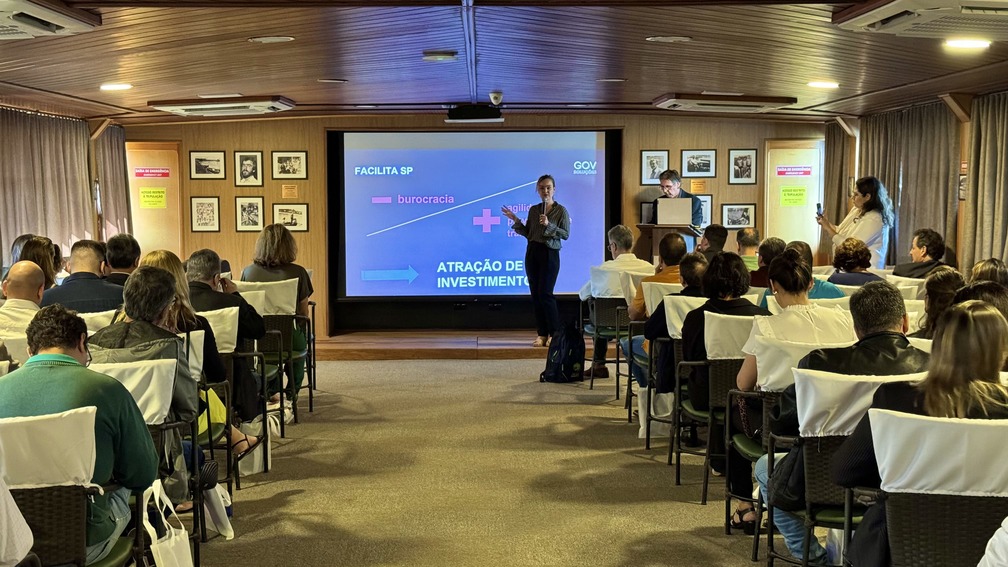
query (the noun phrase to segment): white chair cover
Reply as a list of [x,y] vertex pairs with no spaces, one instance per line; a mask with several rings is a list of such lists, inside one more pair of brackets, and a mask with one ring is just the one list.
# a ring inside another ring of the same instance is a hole
[[622,272],[618,274],[621,290],[628,305],[633,301],[636,295],[636,288],[647,275],[640,273]]
[[915,286],[903,286],[897,285],[897,288],[900,290],[901,294],[905,300],[916,300],[917,298],[918,288]]
[[821,348],[833,348],[850,346],[854,341],[844,343],[830,344],[804,343],[786,341],[761,335],[755,338],[755,354],[757,365],[757,385],[759,389],[766,391],[782,391],[794,383],[792,371],[803,357],[813,350]]
[[[762,292],[760,293],[748,293],[742,296],[742,298],[747,300],[754,305],[758,305],[761,300],[762,296]],[[750,287],[750,292],[752,289]]]
[[6,347],[8,353],[12,359],[20,363],[24,363],[29,358],[28,349],[27,336],[23,335],[8,335],[0,336],[0,340]]
[[245,299],[247,303],[255,309],[258,314],[263,315],[266,309],[266,292],[262,290],[245,290],[238,293]]
[[24,559],[30,551],[34,543],[32,531],[25,521],[14,500],[7,485],[0,475],[0,566],[14,566]]
[[856,285],[841,285],[837,284],[836,287],[842,291],[844,295],[848,297],[852,295],[857,291],[861,289],[862,286]]
[[795,381],[797,409],[800,435],[804,437],[816,437],[842,435],[849,435],[853,430],[871,405],[875,392],[881,384],[889,382],[918,381],[925,379],[926,372],[911,374],[886,376],[844,375],[822,371],[794,368],[793,372]]
[[700,307],[706,303],[708,298],[673,295],[669,295],[664,298],[664,303],[666,315],[666,320],[669,336],[674,339],[682,339],[682,327],[685,316],[691,311]]
[[[810,303],[819,305],[825,307],[839,307],[846,311],[850,312],[850,299],[848,295],[840,298],[812,299],[808,299]],[[767,296],[768,309],[773,316],[783,311],[773,294]]]
[[88,369],[110,376],[124,385],[135,400],[147,425],[156,425],[164,423],[169,414],[174,386],[176,362],[173,358],[119,363],[92,363]]
[[923,299],[924,293],[924,285],[926,280],[921,278],[910,278],[892,275],[891,273],[885,276],[886,280],[898,287],[905,287],[917,289],[913,299]]
[[89,333],[94,333],[110,325],[117,310],[110,310],[108,311],[89,313],[79,313],[78,315],[85,321]]
[[736,316],[705,312],[705,320],[704,337],[708,360],[745,358],[746,354],[742,350],[750,335],[753,326],[754,316]]
[[603,269],[599,266],[592,266],[590,269],[590,284],[591,296],[596,298],[627,297],[623,291],[622,278],[631,276],[623,274],[637,274],[641,278],[654,274],[654,267],[649,270],[631,271],[620,271]]
[[911,345],[920,350],[930,353],[932,346],[932,340],[928,339],[920,338],[909,337],[908,339]]
[[835,273],[836,269],[833,265],[824,265],[822,266],[812,266],[812,272],[813,276],[824,276],[820,279],[826,279],[834,273]]
[[758,305],[758,303],[762,298],[769,288],[765,287],[751,286],[748,290],[743,297],[756,296],[756,300],[750,300],[754,305]]
[[676,294],[682,291],[684,285],[676,283],[642,282],[642,290],[647,313],[653,313],[657,306],[667,295]]
[[[190,374],[194,380],[199,381],[202,376],[205,336],[205,331],[201,330],[189,332],[188,334],[191,344],[183,344],[183,352],[187,353],[189,366]],[[185,341],[188,333],[180,333],[177,335]]]
[[866,270],[882,278],[887,278],[887,276],[892,274],[894,268],[885,268],[883,269],[871,267]]
[[0,419],[0,475],[11,489],[26,489],[52,486],[91,485],[96,457],[95,428],[96,406],[88,406],[59,413],[29,417],[6,418]]
[[1004,452],[1004,442],[1008,435],[1008,420],[937,418],[872,408],[869,413],[875,452],[884,491],[934,494],[1008,497],[1008,469],[1000,457]]
[[206,318],[210,324],[214,334],[219,353],[231,353],[235,351],[237,344],[238,321],[239,307],[235,306],[211,311],[198,312],[197,314]]
[[986,546],[985,553],[977,567],[1003,567],[1008,564],[1008,518],[1005,518],[1000,527],[991,538]]
[[261,315],[272,315],[277,314],[282,315],[295,314],[297,306],[298,286],[298,278],[274,282],[254,282],[238,281],[234,282],[239,292],[244,296],[244,292],[250,290],[265,291],[265,302],[262,310],[257,309]]
[[6,375],[9,371],[10,362],[8,361],[0,361],[0,376]]

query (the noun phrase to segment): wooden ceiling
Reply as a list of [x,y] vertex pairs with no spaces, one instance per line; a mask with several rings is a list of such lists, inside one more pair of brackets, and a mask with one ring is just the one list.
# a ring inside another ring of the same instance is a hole
[[[368,1],[278,0],[67,0],[67,6],[100,14],[102,26],[75,36],[0,41],[0,103],[86,118],[111,118],[124,124],[176,119],[147,107],[148,100],[191,99],[207,94],[284,95],[298,105],[283,116],[388,112],[443,112],[446,105],[489,101],[489,91],[502,90],[506,112],[608,112],[667,113],[650,102],[665,93],[735,92],[751,96],[795,97],[798,102],[779,113],[795,119],[824,120],[836,115],[858,116],[936,100],[938,95],[951,92],[979,94],[1008,90],[1008,44],[996,43],[984,51],[966,54],[947,51],[938,40],[843,31],[831,22],[834,13],[858,5],[879,4],[879,0],[841,3],[726,0],[691,1],[547,0]],[[452,62],[423,62],[423,50],[455,50],[459,58]],[[289,43],[257,44],[246,41],[253,36],[294,36]],[[690,36],[688,43],[652,43],[646,36]],[[135,85],[129,91],[101,92],[100,83],[125,82]],[[839,82],[838,90],[819,90],[805,84],[813,79]],[[318,79],[345,79],[344,84],[320,83]],[[626,82],[599,82],[614,77]]]

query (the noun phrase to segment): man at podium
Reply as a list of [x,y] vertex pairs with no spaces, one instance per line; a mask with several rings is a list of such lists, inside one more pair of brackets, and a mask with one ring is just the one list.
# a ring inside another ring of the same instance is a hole
[[665,170],[659,176],[660,185],[663,195],[653,201],[652,208],[652,216],[650,220],[650,224],[658,224],[659,199],[672,198],[682,198],[691,200],[691,219],[690,224],[699,227],[702,223],[703,218],[702,211],[702,206],[700,200],[691,194],[681,189],[681,178],[679,173],[675,170]]

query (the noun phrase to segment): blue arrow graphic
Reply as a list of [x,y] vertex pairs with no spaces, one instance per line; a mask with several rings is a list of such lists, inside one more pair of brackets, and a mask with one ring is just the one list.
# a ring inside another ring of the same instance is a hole
[[419,274],[409,265],[408,269],[400,270],[361,270],[361,277],[363,281],[390,281],[407,280],[411,284]]

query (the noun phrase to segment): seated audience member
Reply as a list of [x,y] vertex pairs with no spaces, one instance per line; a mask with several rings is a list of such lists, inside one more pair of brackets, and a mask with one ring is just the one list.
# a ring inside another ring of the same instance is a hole
[[[11,246],[10,253],[11,251],[11,266],[19,261],[20,261],[23,247],[26,242],[36,235],[30,234],[22,234],[15,238]],[[0,281],[6,278],[7,272],[5,267],[5,272],[0,277]]]
[[942,236],[934,230],[926,228],[914,231],[910,252],[911,262],[896,265],[893,270],[893,275],[912,278],[924,278],[936,267],[945,265],[941,261],[945,254],[945,246]]
[[[307,270],[296,263],[298,250],[296,242],[288,229],[283,224],[270,224],[262,230],[255,244],[253,264],[246,266],[242,272],[241,281],[268,282],[298,279],[297,314],[308,316],[309,298],[313,292],[313,287]],[[299,359],[294,361],[294,368],[286,371],[290,381],[285,391],[285,399],[293,400],[300,389],[305,375],[305,359]],[[299,329],[295,329],[291,346],[296,353],[307,349],[307,336]],[[273,387],[271,401],[280,402],[279,390],[281,386]]]
[[782,309],[777,315],[756,318],[750,336],[743,349],[747,354],[737,378],[737,384],[740,390],[749,391],[755,389],[757,376],[756,351],[756,337],[763,336],[793,342],[820,344],[832,344],[855,340],[855,334],[850,314],[839,307],[822,307],[809,301],[811,289],[816,281],[812,276],[811,267],[808,261],[796,247],[789,247],[771,263],[769,270],[770,286],[768,291],[773,294]]
[[697,245],[696,250],[702,252],[709,262],[718,253],[722,251],[727,240],[728,231],[722,224],[711,224],[705,228],[699,244]]
[[[807,295],[809,299],[821,299],[840,298],[846,295],[835,284],[819,279],[813,278],[812,282],[812,286]],[[793,241],[787,244],[787,249],[794,249],[799,253],[801,258],[810,268],[813,264],[813,257],[811,249],[809,245],[802,241]],[[766,308],[768,303],[768,298],[772,290],[768,289],[765,293],[759,305]]]
[[106,262],[107,272],[105,276],[106,281],[122,286],[130,274],[139,264],[141,253],[140,245],[132,235],[124,233],[120,233],[110,238],[106,244]]
[[741,228],[736,234],[736,240],[738,249],[738,253],[746,265],[747,269],[751,272],[758,270],[759,266],[758,250],[760,243],[760,237],[759,232],[755,227]]
[[1008,268],[1002,260],[995,258],[990,258],[976,263],[971,270],[970,282],[988,281],[992,281],[1000,283],[1004,285],[1008,285]]
[[751,286],[765,288],[769,286],[769,282],[767,273],[770,262],[784,251],[786,244],[782,239],[775,237],[769,237],[760,244],[758,251],[758,268],[754,271],[750,271]]
[[916,338],[932,339],[937,324],[943,314],[953,303],[953,299],[956,293],[965,283],[961,274],[951,267],[942,265],[935,268],[927,277],[925,281],[924,313],[921,319],[922,322],[919,329],[909,336]]
[[0,334],[10,333],[19,334],[24,333],[32,319],[38,311],[44,289],[45,279],[42,271],[35,263],[28,261],[19,261],[12,266],[2,284],[3,293],[7,299],[0,307]]
[[995,307],[1008,321],[1008,286],[992,281],[982,281],[968,284],[956,291],[953,300],[953,305],[959,304],[969,300],[978,300],[983,301]]
[[[176,332],[184,333],[204,331],[203,354],[203,375],[207,383],[217,383],[226,381],[226,370],[218,352],[215,335],[207,319],[195,313],[190,302],[188,281],[181,260],[172,252],[165,250],[158,250],[147,253],[141,260],[140,266],[151,266],[167,271],[172,275],[175,292],[175,300],[172,306]],[[258,439],[242,434],[237,428],[229,426],[228,431],[229,441],[234,452],[240,456],[258,444]],[[207,394],[207,403],[224,413],[221,401],[211,390]]]
[[122,384],[112,378],[85,368],[89,361],[86,324],[81,318],[58,304],[41,309],[27,328],[28,346],[32,355],[21,369],[0,378],[0,417],[24,417],[46,415],[94,405],[97,409],[95,425],[95,464],[92,482],[102,485],[114,483],[123,488],[91,496],[88,504],[86,543],[86,563],[91,564],[105,557],[130,523],[130,492],[139,493],[151,485],[157,474],[158,458],[143,417],[132,396]]
[[56,274],[58,270],[55,268],[53,260],[53,243],[49,238],[42,236],[35,236],[28,240],[24,245],[21,251],[20,260],[32,261],[42,269],[45,279],[45,286],[46,290],[50,289],[56,285]]
[[[681,281],[684,287],[679,293],[679,295],[694,297],[704,297],[702,285],[702,279],[708,265],[708,261],[702,253],[693,252],[684,256],[679,265],[679,270]],[[656,307],[656,313],[664,310]]]
[[872,281],[881,280],[879,276],[868,271],[871,266],[871,252],[863,242],[855,238],[848,238],[835,248],[833,266],[837,271],[830,275],[827,281],[836,285],[859,286]]
[[[54,242],[52,247],[53,265],[56,272],[56,283],[59,284],[70,274],[65,270],[66,263],[61,246]],[[101,255],[104,259],[105,251],[105,244],[101,242],[97,242],[101,250]],[[105,266],[103,262],[102,268],[102,272],[104,275]]]
[[[175,358],[177,365],[168,419],[172,421],[189,422],[197,417],[198,398],[196,377],[191,376],[182,339],[176,335],[176,291],[174,278],[169,271],[151,266],[141,266],[134,271],[122,288],[124,318],[96,332],[88,342],[94,362],[127,362],[122,354],[128,350],[129,360],[144,360],[152,358]],[[188,496],[187,473],[183,465],[181,437],[175,433],[165,436],[165,446],[157,448],[162,457],[161,474],[166,477],[165,486],[167,494],[177,504],[184,502]]]
[[679,265],[686,253],[686,245],[682,236],[676,233],[669,233],[663,237],[659,244],[659,254],[660,260],[654,275],[645,277],[637,286],[634,301],[628,306],[628,314],[631,320],[640,321],[648,318],[643,290],[643,282],[651,282],[675,284],[680,282],[680,270]]
[[46,306],[58,303],[68,308],[84,313],[101,312],[117,309],[123,302],[123,287],[103,280],[104,249],[100,243],[92,240],[81,240],[72,245],[69,266],[70,274],[60,286],[45,290],[41,305]]
[[[654,273],[655,267],[647,261],[639,259],[631,252],[633,245],[633,235],[629,228],[623,225],[617,225],[608,230],[609,251],[613,259],[601,263],[578,293],[582,301],[586,301],[590,298],[623,297],[619,275],[624,272],[641,273]],[[604,337],[595,340],[593,355],[593,363],[588,372],[596,378],[608,377],[608,370],[605,365],[608,342]],[[594,309],[591,313],[594,322]]]
[[[950,308],[940,320],[934,336],[927,376],[921,383],[898,382],[882,384],[875,393],[871,407],[935,417],[985,419],[1008,419],[1008,389],[1000,383],[999,374],[1008,358],[1008,323],[998,310],[982,301],[970,300]],[[869,417],[865,415],[850,436],[833,456],[831,464],[831,479],[841,486],[879,488],[881,480],[875,455]],[[884,502],[869,507],[848,548],[848,560],[857,567],[883,566],[890,564]]]
[[[254,340],[262,338],[265,334],[264,320],[260,314],[239,295],[233,282],[221,277],[221,264],[219,256],[213,250],[203,249],[193,253],[186,262],[186,277],[189,281],[190,300],[194,309],[198,311],[210,311],[238,306],[237,336],[239,340]],[[241,419],[247,421],[252,419],[259,413],[258,390],[258,382],[252,373],[247,360],[242,358],[235,358],[233,362],[234,388],[234,409]]]

